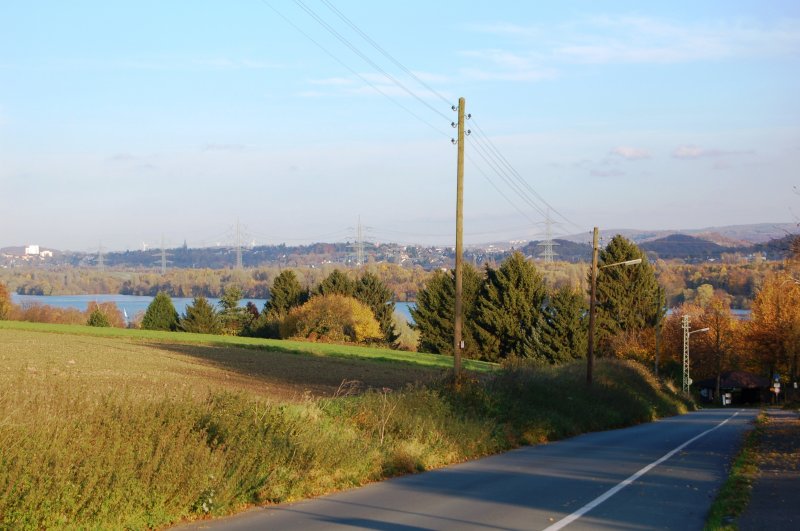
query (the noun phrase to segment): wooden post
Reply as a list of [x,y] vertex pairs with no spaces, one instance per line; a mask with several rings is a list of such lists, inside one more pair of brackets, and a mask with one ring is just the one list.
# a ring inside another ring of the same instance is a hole
[[456,236],[455,259],[455,297],[454,330],[454,373],[456,384],[459,380],[461,371],[462,332],[463,320],[463,305],[462,301],[463,291],[462,279],[463,255],[463,190],[465,126],[465,99],[461,96],[458,103],[458,127],[457,150],[457,190],[456,213]]
[[588,341],[587,362],[587,386],[591,386],[593,382],[594,344],[595,313],[596,297],[596,283],[598,262],[599,231],[598,227],[594,227],[593,232],[593,245],[592,256],[591,275],[589,321]]

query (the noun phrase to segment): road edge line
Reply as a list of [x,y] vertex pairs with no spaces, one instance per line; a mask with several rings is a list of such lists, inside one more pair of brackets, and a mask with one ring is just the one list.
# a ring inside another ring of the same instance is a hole
[[543,531],[557,531],[577,520],[594,508],[598,506],[651,470],[697,440],[718,429],[724,425],[739,414],[742,410],[735,412],[735,413],[717,425],[695,436],[669,452],[657,460],[647,465],[629,477],[588,503],[571,514],[545,528]]

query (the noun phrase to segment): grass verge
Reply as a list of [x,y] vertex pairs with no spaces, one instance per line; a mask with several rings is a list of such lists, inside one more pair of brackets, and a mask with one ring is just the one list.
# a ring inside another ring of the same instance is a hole
[[754,428],[747,433],[741,450],[734,461],[728,478],[720,490],[710,509],[705,528],[706,531],[734,531],[739,528],[735,523],[736,519],[745,509],[749,501],[752,484],[758,471],[757,460],[757,447],[763,433],[765,424],[768,420],[762,412],[757,418]]

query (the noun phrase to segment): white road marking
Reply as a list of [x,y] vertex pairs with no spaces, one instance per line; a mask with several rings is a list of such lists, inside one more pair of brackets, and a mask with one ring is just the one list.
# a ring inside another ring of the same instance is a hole
[[665,461],[695,441],[716,430],[724,425],[740,413],[738,411],[730,417],[719,424],[705,431],[690,439],[663,456],[659,459],[651,463],[629,477],[579,509],[567,516],[544,529],[543,531],[556,531],[561,529],[580,518],[588,512],[601,504],[648,472],[652,469]]

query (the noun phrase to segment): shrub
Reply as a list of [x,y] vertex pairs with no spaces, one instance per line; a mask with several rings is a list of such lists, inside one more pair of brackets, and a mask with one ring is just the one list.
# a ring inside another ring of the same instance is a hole
[[0,320],[8,319],[11,313],[12,307],[11,297],[6,286],[2,283],[0,283]]
[[334,294],[312,297],[307,303],[300,307],[292,309],[281,325],[281,334],[282,338],[293,337],[318,340],[330,342],[365,342],[381,340],[384,335],[370,308],[353,298],[334,293]]
[[100,327],[109,327],[111,326],[107,317],[99,308],[96,308],[90,312],[89,317],[87,321],[87,326]]
[[106,326],[120,328],[126,327],[126,323],[123,315],[115,303],[111,302],[98,303],[96,302],[90,302],[87,307],[86,313],[88,316],[87,323],[92,314],[97,311],[101,313],[105,318],[108,324],[104,325],[89,325],[92,326]]

